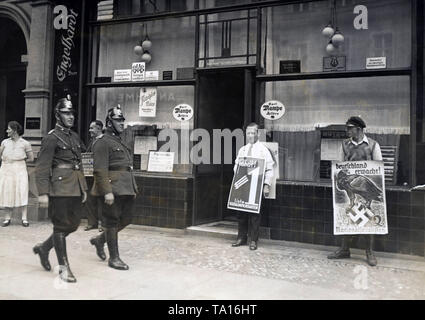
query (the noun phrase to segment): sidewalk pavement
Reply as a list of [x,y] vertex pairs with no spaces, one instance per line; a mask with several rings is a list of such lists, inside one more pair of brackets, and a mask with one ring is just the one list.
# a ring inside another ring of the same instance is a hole
[[156,299],[160,300],[185,299],[339,299],[425,299],[425,258],[378,253],[378,267],[369,267],[365,260],[364,252],[355,249],[352,259],[328,260],[326,255],[335,248],[276,241],[260,241],[258,251],[250,251],[247,246],[232,248],[229,239],[191,234],[184,230],[156,228],[132,225],[119,233],[120,256],[130,267],[129,271],[113,270],[96,256],[94,248],[87,240],[98,233],[97,229],[85,233],[81,225],[79,230],[67,237],[68,253],[71,268],[78,281],[74,284],[67,284],[58,279],[56,254],[53,249],[50,254],[50,262],[56,271],[46,272],[40,265],[38,256],[33,254],[32,246],[48,237],[53,229],[49,222],[32,223],[29,228],[24,228],[16,222],[0,230],[0,299]]

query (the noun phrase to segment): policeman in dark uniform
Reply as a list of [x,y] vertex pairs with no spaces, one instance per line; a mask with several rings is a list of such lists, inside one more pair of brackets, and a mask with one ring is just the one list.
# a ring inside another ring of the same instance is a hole
[[74,123],[74,110],[69,96],[59,100],[55,107],[56,127],[43,139],[36,165],[36,182],[39,194],[39,205],[43,208],[48,207],[50,197],[52,208],[51,218],[53,225],[53,234],[46,240],[33,248],[34,253],[39,255],[42,266],[47,270],[52,270],[48,258],[50,249],[54,246],[59,264],[59,275],[64,282],[76,282],[76,279],[72,273],[68,262],[65,237],[76,230],[80,223],[81,208],[87,197],[87,184],[81,166],[81,152],[85,148],[78,135],[71,130]]
[[91,193],[95,196],[103,197],[103,206],[102,210],[105,227],[104,225],[105,232],[91,239],[90,243],[96,247],[97,254],[102,260],[106,259],[104,248],[105,241],[107,244],[110,256],[108,263],[110,267],[121,270],[127,270],[130,268],[119,258],[118,243],[118,232],[131,223],[133,209],[137,192],[137,187],[133,173],[132,165],[133,161],[131,149],[123,143],[120,136],[124,130],[124,123],[125,119],[119,105],[108,110],[106,121],[106,129],[104,134],[95,141],[92,147],[94,160],[94,184]]

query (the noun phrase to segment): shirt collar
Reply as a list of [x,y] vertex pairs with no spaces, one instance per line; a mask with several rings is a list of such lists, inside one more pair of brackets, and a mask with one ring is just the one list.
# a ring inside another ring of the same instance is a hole
[[61,131],[67,134],[70,134],[70,129],[68,128],[66,128],[57,123],[56,124],[56,128]]
[[367,136],[364,134],[362,141],[358,142],[360,143],[355,142],[352,138],[350,138],[350,142],[355,145],[359,145],[363,143],[363,142],[369,145],[369,142]]

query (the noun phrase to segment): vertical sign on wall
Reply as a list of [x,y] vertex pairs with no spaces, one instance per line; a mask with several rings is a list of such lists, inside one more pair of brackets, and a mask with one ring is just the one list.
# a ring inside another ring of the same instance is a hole
[[[54,13],[55,27],[54,59],[53,82],[53,105],[57,100],[66,96],[66,94],[70,94],[74,109],[78,110],[79,82],[80,52],[80,48],[82,21],[82,0],[63,0],[57,3],[56,7],[61,9]],[[66,15],[68,19],[60,19]]]

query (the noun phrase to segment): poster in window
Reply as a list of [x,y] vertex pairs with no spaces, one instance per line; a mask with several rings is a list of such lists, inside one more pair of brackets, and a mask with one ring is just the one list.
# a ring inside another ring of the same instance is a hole
[[140,91],[139,112],[139,116],[142,117],[156,117],[157,95],[157,88],[153,87],[150,87],[146,88],[141,88]]
[[81,162],[84,176],[93,176],[93,166],[94,162],[93,153],[89,152],[91,153],[82,153],[81,156]]
[[340,162],[332,161],[332,170],[333,201],[334,215],[334,235],[341,235],[364,234],[388,234],[388,228],[386,208],[384,166],[383,162],[379,161],[352,161]]
[[132,81],[144,81],[145,79],[145,62],[134,62],[136,63],[132,63]]
[[279,179],[279,144],[276,142],[263,142],[263,143],[267,148],[269,150],[272,157],[274,161],[273,170],[273,177],[271,181],[270,190],[269,195],[264,198],[269,199],[276,199],[276,183],[277,179]]
[[264,180],[265,166],[265,160],[263,159],[251,157],[241,157],[238,161],[235,174],[234,175],[229,195],[227,208],[229,209],[252,213],[259,213],[261,208],[262,192]]
[[148,166],[147,171],[150,172],[173,172],[174,158],[174,152],[164,152],[151,151],[149,154]]

